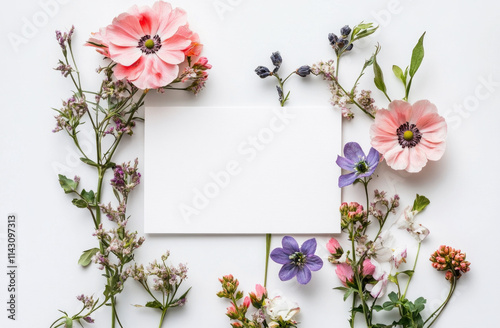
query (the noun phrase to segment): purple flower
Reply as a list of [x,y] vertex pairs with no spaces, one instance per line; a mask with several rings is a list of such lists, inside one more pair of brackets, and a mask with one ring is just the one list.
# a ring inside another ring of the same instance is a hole
[[272,251],[270,255],[271,259],[276,262],[283,265],[279,273],[279,278],[283,281],[289,280],[296,276],[299,283],[302,284],[307,284],[311,279],[311,271],[317,271],[321,269],[323,265],[323,262],[320,257],[314,254],[316,250],[317,244],[315,237],[304,242],[300,248],[299,247],[297,242],[292,236],[285,236],[282,240],[282,244],[283,248],[277,248]]
[[352,184],[356,179],[371,176],[374,172],[379,162],[380,154],[373,148],[370,149],[368,156],[365,156],[365,154],[358,143],[354,142],[349,142],[344,147],[344,157],[338,156],[336,163],[343,169],[351,172],[351,173],[339,176],[339,187],[341,188]]

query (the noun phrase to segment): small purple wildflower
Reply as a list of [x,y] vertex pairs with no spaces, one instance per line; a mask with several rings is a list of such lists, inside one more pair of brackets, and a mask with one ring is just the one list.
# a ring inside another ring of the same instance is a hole
[[343,169],[352,172],[339,177],[339,187],[341,188],[349,185],[355,182],[356,179],[371,176],[374,172],[379,163],[380,155],[374,148],[370,149],[368,156],[365,156],[365,154],[358,143],[354,142],[349,142],[344,147],[344,157],[338,156],[336,163]]
[[297,241],[292,236],[285,236],[282,240],[282,248],[277,248],[272,251],[270,255],[271,259],[276,262],[283,265],[279,273],[279,278],[283,281],[289,280],[296,276],[297,276],[297,281],[301,284],[307,284],[311,279],[311,271],[317,271],[321,269],[323,265],[322,259],[318,256],[314,254],[316,250],[317,244],[315,237],[305,241],[299,249]]

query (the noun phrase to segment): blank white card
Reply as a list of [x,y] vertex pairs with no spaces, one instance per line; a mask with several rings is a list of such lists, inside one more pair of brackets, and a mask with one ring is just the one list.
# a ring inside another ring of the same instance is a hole
[[338,209],[341,201],[341,191],[337,184],[340,168],[335,164],[336,156],[341,153],[341,116],[332,108],[287,107],[283,108],[147,107],[145,115],[145,167],[144,176],[145,200],[145,233],[246,233],[311,234],[340,232],[340,218]]

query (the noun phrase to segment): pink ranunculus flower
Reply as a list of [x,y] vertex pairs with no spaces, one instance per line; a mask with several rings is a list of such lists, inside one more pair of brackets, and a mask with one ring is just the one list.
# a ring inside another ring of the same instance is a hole
[[132,7],[127,13],[123,13],[114,19],[111,25],[106,27],[105,35],[107,44],[109,48],[109,57],[118,64],[113,72],[118,79],[127,79],[140,89],[153,89],[162,87],[167,85],[177,78],[179,70],[178,65],[184,61],[186,57],[185,52],[196,38],[188,28],[186,11],[178,8],[173,9],[168,2],[158,1],[151,7]]
[[436,106],[427,100],[422,100],[418,101],[412,105],[404,101],[396,100],[389,103],[388,110],[382,109],[377,112],[374,123],[371,127],[371,143],[373,147],[383,155],[388,165],[395,170],[405,170],[409,172],[419,172],[426,164],[428,160],[436,161],[441,158],[445,150],[445,140],[447,132],[447,126],[444,118],[438,114]]

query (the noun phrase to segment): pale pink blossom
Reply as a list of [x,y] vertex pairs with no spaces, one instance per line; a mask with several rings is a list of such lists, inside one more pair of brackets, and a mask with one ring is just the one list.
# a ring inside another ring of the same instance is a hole
[[[118,16],[113,21],[105,30],[105,37],[109,50],[109,57],[117,64],[114,71],[115,76],[119,79],[127,79],[140,89],[160,88],[169,84],[178,76],[179,70],[178,65],[186,59],[186,52],[198,38],[189,30],[186,12],[178,8],[173,9],[168,2],[158,1],[151,7],[143,7],[133,6],[129,11]],[[101,38],[104,33],[100,32]]]
[[408,231],[416,240],[420,242],[424,240],[430,233],[429,229],[415,222],[415,216],[420,212],[412,210],[409,205],[404,211],[403,215],[396,221],[396,226],[400,229],[404,229]]
[[395,170],[405,170],[409,172],[419,172],[426,164],[428,160],[435,161],[439,160],[442,156],[445,150],[445,140],[447,132],[447,126],[444,118],[438,114],[436,106],[427,100],[422,100],[418,101],[412,105],[404,101],[396,100],[390,103],[387,110],[383,108],[377,112],[374,123],[371,127],[371,143],[373,147],[383,155],[388,165]]

